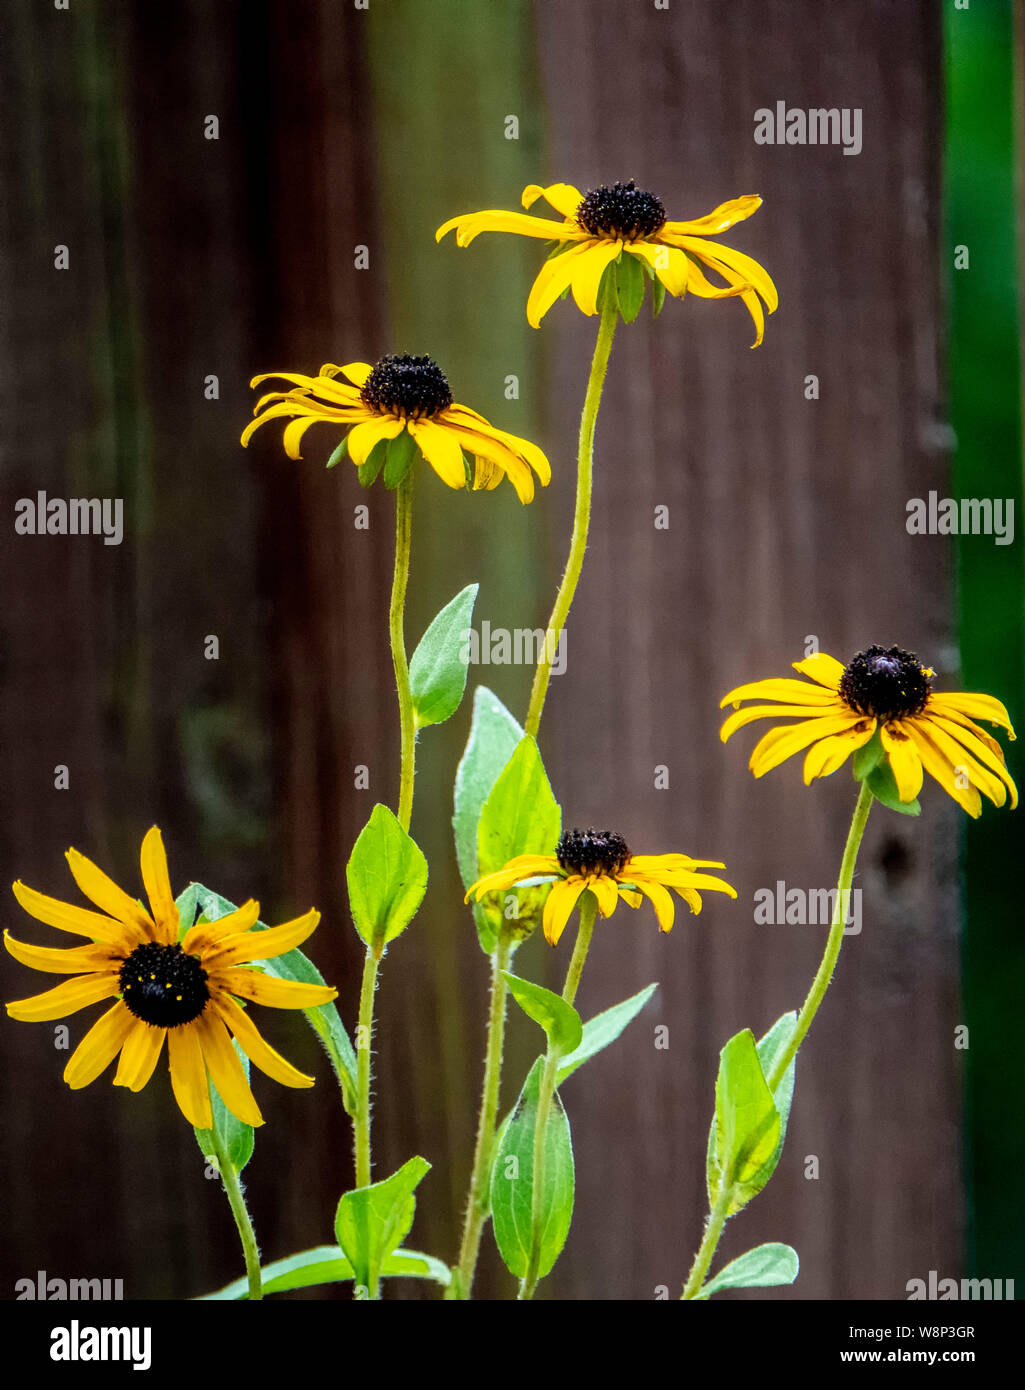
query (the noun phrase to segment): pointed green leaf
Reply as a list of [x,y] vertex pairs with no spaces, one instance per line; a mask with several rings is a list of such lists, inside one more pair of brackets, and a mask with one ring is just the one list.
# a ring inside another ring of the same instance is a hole
[[[789,1043],[797,1024],[797,1011],[790,1011],[781,1016],[757,1044],[757,1051],[763,1074],[768,1078],[776,1059]],[[795,1082],[796,1055],[791,1061],[776,1088],[773,1097],[781,1121],[779,1141],[765,1177],[767,1182],[778,1164],[785,1139]]]
[[880,728],[878,724],[870,741],[854,751],[852,762],[853,774],[856,780],[864,780],[886,755],[882,745]]
[[766,1243],[750,1250],[729,1263],[713,1278],[707,1282],[696,1296],[696,1300],[705,1300],[713,1294],[732,1288],[777,1286],[793,1284],[799,1271],[799,1261],[796,1251],[790,1246],[780,1243]]
[[[554,797],[536,742],[526,735],[519,743],[494,785],[483,807],[478,828],[478,872],[481,877],[501,869],[512,858],[525,854],[553,854],[558,841],[561,827],[561,811]],[[528,935],[540,921],[544,903],[550,890],[549,884],[484,895],[483,903],[489,928],[496,935],[504,920],[521,937]],[[506,903],[511,896],[516,905]]]
[[730,1039],[722,1050],[716,1085],[716,1103],[714,1139],[710,1139],[707,1172],[709,1198],[713,1206],[725,1186],[731,1193],[726,1215],[735,1214],[762,1189],[770,1176],[780,1149],[782,1121],[764,1077],[753,1034],[746,1029]]
[[377,803],[356,842],[346,868],[351,913],[359,935],[377,954],[407,927],[417,912],[426,890],[428,879],[428,864],[422,852],[389,808]]
[[[313,1248],[268,1264],[261,1271],[262,1292],[266,1295],[325,1284],[354,1281],[352,1265],[336,1244]],[[437,1257],[406,1249],[397,1249],[383,1260],[380,1277],[413,1277],[430,1279],[446,1287],[450,1284],[452,1271]],[[216,1292],[195,1301],[247,1300],[248,1296],[248,1280],[244,1276]]]
[[339,1245],[352,1266],[355,1283],[367,1289],[370,1298],[376,1298],[385,1260],[401,1243],[412,1226],[415,1212],[415,1189],[432,1166],[424,1159],[418,1156],[411,1159],[390,1178],[347,1193],[341,1198],[336,1212],[335,1233]]
[[[327,1051],[341,1089],[344,1108],[351,1115],[355,1114],[357,1090],[357,1061],[352,1045],[333,1000],[325,1004],[304,1009],[303,1013]],[[262,963],[265,972],[274,977],[309,984],[325,985],[324,978],[310,960],[297,948]],[[214,921],[236,910],[236,905],[215,892],[196,884],[198,903],[206,920]],[[259,920],[252,930],[267,930],[267,925]]]
[[666,293],[665,285],[656,277],[652,286],[652,301],[653,317],[657,318],[661,312],[663,307]]
[[515,1000],[526,1014],[543,1028],[548,1038],[550,1049],[563,1054],[572,1053],[580,1044],[583,1031],[579,1013],[559,995],[543,987],[504,971],[503,975]]
[[179,915],[179,929],[178,936],[179,942],[191,928],[195,922],[198,908],[198,895],[199,885],[193,882],[176,898],[176,905]]
[[[491,1208],[495,1239],[504,1262],[512,1274],[521,1278],[526,1274],[531,1251],[533,1154],[539,1088],[544,1061],[538,1059],[528,1076],[515,1107],[499,1131],[491,1177]],[[548,1275],[565,1243],[571,1222],[574,1194],[574,1165],[568,1121],[557,1093],[553,1097],[545,1134],[538,1278]]]
[[479,586],[473,583],[465,588],[441,610],[426,630],[410,661],[409,674],[416,726],[420,728],[443,722],[456,713],[465,691],[469,660],[469,638],[473,609]]
[[[348,436],[345,435],[327,460],[325,467],[329,469],[333,468],[338,465],[341,461],[349,457],[348,444]],[[362,475],[359,480],[363,482]]]
[[383,439],[376,443],[362,465],[358,465],[358,480],[363,487],[370,487],[377,478],[385,464],[387,456],[388,441]]
[[895,778],[888,760],[884,758],[868,773],[865,780],[874,797],[885,806],[903,815],[916,816],[920,815],[921,809],[919,801],[915,799],[910,802],[904,802],[900,799]]
[[617,290],[620,310],[623,320],[629,323],[635,321],[639,313],[643,302],[645,285],[645,276],[640,261],[634,256],[624,251],[616,262],[617,280]]
[[657,983],[652,983],[640,992],[590,1019],[583,1026],[581,1042],[575,1049],[560,1060],[556,1083],[561,1086],[564,1080],[581,1065],[613,1042],[645,1005],[657,987]]
[[419,450],[415,438],[404,428],[394,439],[386,442],[386,453],[383,474],[384,486],[390,490],[394,490],[402,483],[409,471]]

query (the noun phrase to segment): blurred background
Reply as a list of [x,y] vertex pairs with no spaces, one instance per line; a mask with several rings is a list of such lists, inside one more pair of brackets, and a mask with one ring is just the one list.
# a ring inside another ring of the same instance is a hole
[[[316,904],[324,919],[308,948],[355,1022],[361,955],[344,891],[344,862],[375,801],[397,797],[397,717],[387,638],[393,499],[379,486],[363,494],[349,465],[323,471],[335,437],[312,430],[301,464],[286,459],[274,425],[241,450],[253,373],[426,351],[446,370],[456,398],[548,451],[554,482],[524,509],[511,493],[456,495],[426,471],[418,485],[407,645],[459,588],[480,581],[476,620],[507,628],[544,626],[569,541],[577,423],[596,326],[565,302],[532,331],[522,310],[542,244],[506,236],[435,247],[433,229],[456,212],[517,205],[525,183],[638,180],[681,219],[754,191],[765,206],[726,238],[770,270],[782,301],[757,352],[740,302],[674,301],[618,331],[598,431],[592,540],[568,633],[568,669],[552,683],[540,742],[566,824],[616,827],[635,850],[726,859],[739,901],[715,897],[661,938],[649,911],[600,924],[577,1005],[587,1017],[657,979],[659,992],[618,1043],[565,1084],[578,1168],[576,1209],[567,1248],[540,1296],[643,1300],[680,1287],[703,1229],[704,1154],[719,1047],[742,1026],[760,1033],[803,998],[822,949],[822,929],[754,924],[759,887],[832,885],[855,795],[847,770],[805,790],[797,760],[757,784],[746,770],[752,735],[719,745],[719,696],[738,682],[785,674],[810,637],[842,660],[874,641],[918,650],[945,689],[988,690],[1025,721],[1019,346],[1020,17],[1006,0],[842,0],[826,7],[811,0],[491,0],[180,0],[175,6],[9,0],[0,55],[2,506],[2,875],[77,902],[62,852],[72,843],[136,893],[139,843],[150,823],[163,827],[176,891],[194,878],[280,922]],[[773,1183],[725,1232],[719,1263],[766,1239],[792,1243],[803,1264],[795,1287],[730,1297],[897,1299],[927,1274],[1025,1279],[1020,1004],[1025,983],[1019,888],[1021,816],[987,806],[976,825],[929,782],[919,821],[876,810],[862,851],[863,931],[847,940],[834,986],[802,1054],[787,1146]],[[182,1298],[212,1290],[242,1272],[232,1217],[171,1097],[165,1066],[137,1097],[101,1081],[72,1094],[50,1025],[0,1024],[0,1296],[26,1275],[123,1278],[127,1298]],[[532,671],[489,665],[452,721],[421,736],[413,831],[432,865],[423,913],[387,955],[376,1007],[375,1177],[421,1152],[435,1166],[419,1190],[412,1246],[455,1258],[481,1082],[487,967],[462,897],[451,840],[451,785],[480,681],[523,719]],[[306,1093],[255,1083],[267,1119],[245,1179],[265,1260],[329,1241],[337,1197],[352,1184],[352,1136],[324,1058],[301,1018],[272,1013],[263,1031],[319,1084]],[[125,541],[14,535],[14,503],[39,492],[124,498]],[[1014,498],[1015,542],[906,534],[906,503],[929,495]],[[754,112],[777,105],[861,109],[863,149],[755,144]],[[511,1017],[503,1109],[536,1053],[535,1025]],[[517,957],[518,972],[554,985],[569,956],[532,939]],[[508,1298],[515,1287],[485,1233],[478,1293]],[[21,998],[48,983],[5,956],[2,998]],[[3,925],[34,941],[52,940],[8,899]],[[434,1297],[429,1286],[392,1280],[387,1297]],[[69,1019],[74,1046],[92,1013]]]

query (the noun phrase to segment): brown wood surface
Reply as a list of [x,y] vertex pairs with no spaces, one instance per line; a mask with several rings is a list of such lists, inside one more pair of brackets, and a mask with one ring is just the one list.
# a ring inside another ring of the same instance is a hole
[[[840,658],[876,640],[915,648],[941,671],[954,666],[948,552],[904,532],[905,501],[946,485],[938,298],[939,13],[924,1],[845,3],[580,0],[506,5],[520,45],[490,50],[463,0],[444,1],[465,46],[431,43],[436,6],[397,5],[402,35],[386,72],[380,19],[336,2],[75,6],[66,14],[22,1],[9,5],[0,70],[2,458],[2,852],[6,876],[72,898],[61,851],[73,843],[134,889],[138,840],[154,819],[164,827],[176,886],[195,876],[232,896],[260,895],[273,921],[318,904],[325,920],[310,949],[354,1021],[360,961],[343,891],[344,860],[373,800],[394,800],[396,737],[386,623],[391,544],[390,498],[345,476],[284,459],[273,427],[244,454],[236,439],[251,406],[249,374],[407,350],[429,350],[460,368],[466,400],[543,443],[556,477],[534,506],[452,495],[425,477],[408,625],[413,636],[461,585],[480,577],[488,612],[512,627],[542,622],[566,552],[577,420],[596,323],[559,303],[535,335],[488,303],[490,268],[503,266],[518,305],[539,247],[507,239],[435,251],[429,233],[442,217],[478,206],[516,206],[507,159],[538,160],[522,181],[638,179],[683,218],[750,191],[766,204],[728,239],[767,265],[782,297],[757,353],[741,306],[686,300],[618,332],[599,426],[593,536],[569,634],[569,671],[553,681],[541,744],[567,823],[618,827],[638,853],[673,850],[726,859],[739,902],[714,897],[663,938],[648,911],[600,924],[578,1003],[587,1015],[658,979],[656,1000],[620,1042],[566,1085],[579,1184],[573,1228],[547,1297],[646,1298],[682,1282],[704,1219],[703,1160],[718,1048],[739,1027],[762,1031],[803,996],[822,947],[817,928],[754,925],[752,895],[758,887],[831,885],[855,793],[846,771],[805,790],[796,761],[756,784],[745,768],[753,730],[720,747],[718,697],[739,681],[785,673],[811,633]],[[863,932],[846,941],[835,985],[804,1051],[785,1156],[769,1188],[727,1229],[721,1256],[780,1239],[801,1252],[800,1282],[775,1298],[901,1297],[909,1277],[960,1272],[956,808],[931,787],[918,822],[876,812],[862,852]],[[238,1273],[234,1227],[160,1076],[138,1097],[100,1083],[68,1093],[50,1025],[0,1025],[2,1297],[34,1273],[122,1277],[131,1296],[188,1297]],[[423,735],[414,829],[433,863],[424,915],[387,956],[378,998],[376,1176],[420,1151],[436,1166],[422,1190],[413,1244],[452,1256],[479,1090],[486,970],[458,889],[448,832],[451,776],[468,726],[469,702],[450,726]],[[351,1133],[302,1021],[275,1015],[269,1037],[320,1079],[314,1093],[259,1090],[268,1118],[246,1179],[266,1257],[328,1241],[335,1200],[351,1180]],[[125,544],[13,536],[13,502],[36,491],[125,497]],[[754,145],[752,112],[776,102],[863,108],[864,152]],[[569,954],[529,942],[519,972],[555,983]],[[532,1024],[511,1021],[507,1103],[532,1055]],[[520,110],[526,146],[488,154],[488,122]],[[478,672],[522,717],[530,672]],[[486,1235],[480,1292],[506,1297],[512,1288]],[[397,150],[424,191],[404,209],[395,202]],[[5,961],[4,999],[34,992],[41,977]],[[516,415],[501,396],[506,370],[532,384]],[[414,77],[438,97],[418,114],[400,98]],[[407,302],[412,279],[438,276],[421,316]],[[355,244],[370,244],[376,273],[352,271]],[[38,941],[12,901],[3,925]],[[371,530],[353,529],[352,506],[370,502]],[[70,245],[71,270],[53,271],[54,244]],[[371,793],[352,789],[358,763],[371,765]],[[56,763],[71,767],[70,791],[52,789]],[[208,633],[221,637],[220,662],[202,660]],[[220,140],[202,139],[206,114],[220,115]],[[220,400],[203,399],[206,374],[220,376]]]

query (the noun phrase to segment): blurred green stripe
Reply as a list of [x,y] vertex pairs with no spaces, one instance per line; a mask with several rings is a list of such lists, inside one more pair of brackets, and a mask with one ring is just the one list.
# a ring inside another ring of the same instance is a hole
[[[1020,119],[1015,6],[1011,0],[973,0],[967,10],[945,0],[947,122],[945,171],[946,261],[950,318],[949,386],[951,421],[956,438],[954,485],[957,497],[1014,499],[1014,545],[998,546],[991,535],[957,538],[957,617],[964,688],[991,693],[1004,701],[1019,727],[1025,724],[1025,567],[1023,563],[1020,252]],[[968,1185],[968,1267],[975,1277],[1016,1278],[1025,1289],[1025,1111],[1021,1097],[1025,1059],[1020,1021],[1025,990],[1025,941],[1019,888],[1025,812],[996,811],[986,803],[982,818],[966,827],[964,858],[963,1020],[970,1028],[970,1046],[965,1054],[965,1150]],[[1025,786],[1025,760],[1012,744],[1007,761],[1019,786]],[[967,247],[970,267],[955,270],[956,247]]]

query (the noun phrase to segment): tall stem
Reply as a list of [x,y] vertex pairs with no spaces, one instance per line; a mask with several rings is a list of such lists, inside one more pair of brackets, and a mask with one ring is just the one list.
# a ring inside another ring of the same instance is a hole
[[357,1111],[355,1123],[356,1135],[356,1184],[357,1188],[369,1186],[371,1179],[370,1098],[371,1046],[374,997],[379,961],[372,948],[368,947],[365,958],[360,995],[357,1035]]
[[396,528],[394,569],[389,616],[390,643],[398,697],[400,724],[400,786],[397,816],[403,828],[408,832],[411,818],[415,769],[415,723],[404,636],[404,610],[410,563],[412,515],[412,495],[414,471],[412,467],[396,491]]
[[483,1089],[473,1166],[458,1265],[460,1298],[469,1299],[473,1282],[482,1234],[489,1210],[489,1182],[499,1101],[508,987],[503,974],[509,967],[512,950],[511,940],[503,927],[491,956],[492,974]]
[[[874,796],[865,780],[861,785],[843,854],[831,924],[823,957],[801,1010],[791,1039],[774,1063],[766,1079],[769,1090],[774,1094],[808,1031],[831,981],[842,944],[856,861]],[[727,1217],[731,1189],[724,1186],[710,1214],[703,1238],[681,1296],[685,1300],[693,1299],[700,1291],[713,1258]]]
[[241,1239],[248,1282],[248,1296],[251,1301],[262,1300],[262,1284],[259,1252],[254,1229],[245,1201],[238,1171],[219,1146],[217,1152],[218,1167],[231,1210]]
[[614,299],[603,306],[580,423],[578,443],[577,483],[572,540],[565,570],[549,621],[544,645],[534,676],[524,731],[536,739],[538,732],[554,660],[581,572],[587,540],[591,507],[594,437],[598,411],[618,315],[618,305]]
[[[544,1191],[544,1158],[546,1130],[556,1086],[558,1067],[562,1053],[550,1043],[539,1088],[532,1161],[531,1249],[526,1273],[521,1282],[518,1298],[525,1301],[533,1297],[539,1279],[540,1243],[538,1238],[543,1213]],[[588,890],[581,896],[577,937],[562,994],[563,999],[570,1004],[574,1002],[591,941],[596,918],[597,900]]]

